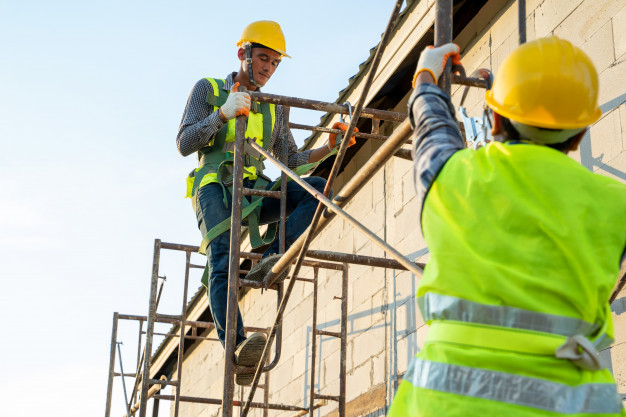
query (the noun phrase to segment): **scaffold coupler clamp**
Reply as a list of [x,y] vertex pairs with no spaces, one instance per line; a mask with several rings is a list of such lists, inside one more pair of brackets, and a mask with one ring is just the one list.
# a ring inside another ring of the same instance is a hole
[[[343,105],[347,106],[350,119],[351,122],[352,120],[352,107],[351,102],[347,101],[343,103],[345,104]],[[343,138],[344,134],[337,134],[335,143],[335,147],[339,147]],[[340,121],[341,123],[345,123],[344,115],[340,113]]]
[[[469,90],[469,86],[466,86],[464,90],[458,110],[461,117],[464,128],[465,138],[469,148],[476,149],[486,145],[494,140],[491,134],[492,122],[490,109],[485,105],[483,109],[482,117],[471,117],[467,114],[467,110],[463,105]],[[470,77],[476,77],[478,76],[487,82],[487,90],[490,89],[493,83],[493,75],[488,69],[482,68],[473,72]],[[464,70],[461,72],[464,74]]]

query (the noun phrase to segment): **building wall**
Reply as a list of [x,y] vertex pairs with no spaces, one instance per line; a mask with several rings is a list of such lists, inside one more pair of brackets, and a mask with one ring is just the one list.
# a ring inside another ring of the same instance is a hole
[[[422,345],[427,329],[419,313],[414,296],[419,281],[409,272],[361,266],[349,266],[347,370],[347,399],[348,415],[382,415],[411,359]],[[527,5],[527,32],[529,40],[553,34],[569,40],[587,52],[600,72],[600,102],[604,111],[602,118],[591,129],[574,158],[593,171],[626,183],[626,3],[620,0],[528,0]],[[326,336],[318,337],[316,366],[311,368],[312,283],[297,282],[283,321],[284,336],[280,363],[270,375],[269,402],[307,406],[309,402],[309,381],[312,370],[316,375],[316,390],[327,395],[339,395],[339,341]],[[392,158],[344,209],[408,257],[425,262],[428,258],[426,246],[419,232],[418,213],[410,162],[399,158]],[[518,46],[517,6],[514,1],[492,0],[455,40],[462,48],[463,62],[468,74],[478,67],[491,68],[495,73],[503,59]],[[185,355],[183,395],[222,398],[223,351],[218,342],[205,342]],[[336,218],[313,243],[312,249],[326,250],[384,257],[384,252],[342,220]],[[318,329],[339,331],[340,305],[341,273],[337,271],[319,270]],[[616,339],[611,349],[612,366],[621,394],[626,392],[626,291],[622,291],[613,305]],[[250,291],[239,304],[247,326],[269,326],[274,319],[276,308],[274,292]],[[369,158],[379,144],[371,141],[363,147],[337,180],[336,191]],[[219,416],[219,406],[181,403],[181,417]],[[472,89],[466,102],[470,115],[479,116],[484,102],[481,90]],[[318,416],[335,415],[336,404],[332,403],[320,409]],[[432,1],[422,1],[416,9],[425,14],[434,6]],[[463,88],[453,87],[453,102],[458,105]],[[407,95],[394,110],[406,112]],[[311,268],[303,268],[300,276],[313,277]],[[392,126],[383,124],[381,134],[391,134]],[[270,411],[269,415],[291,415],[295,413]],[[256,400],[263,401],[263,390],[257,390]],[[263,411],[254,411],[250,415],[261,416]],[[236,398],[241,394],[241,388],[236,388]]]

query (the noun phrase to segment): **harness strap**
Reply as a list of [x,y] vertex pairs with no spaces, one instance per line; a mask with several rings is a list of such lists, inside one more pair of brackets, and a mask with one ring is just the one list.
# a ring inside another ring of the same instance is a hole
[[[206,254],[206,250],[213,239],[230,229],[231,217],[229,217],[209,230],[202,240],[199,251],[200,254]],[[334,150],[317,162],[300,165],[294,169],[295,173],[300,176],[311,170],[329,157],[336,154],[338,150],[332,149]],[[242,220],[249,216],[256,208],[260,206],[264,197],[257,197],[254,201],[245,207],[242,207]],[[279,188],[281,184],[281,180],[279,178],[270,189],[270,191],[274,191]],[[251,235],[251,243],[254,248],[258,247],[253,245],[252,238],[252,231],[250,231]],[[267,235],[271,232],[269,228],[265,238],[266,241],[268,239]],[[291,181],[291,178],[287,178],[287,182]],[[258,219],[257,221],[257,233],[258,231]],[[250,226],[250,220],[248,220],[248,225]]]

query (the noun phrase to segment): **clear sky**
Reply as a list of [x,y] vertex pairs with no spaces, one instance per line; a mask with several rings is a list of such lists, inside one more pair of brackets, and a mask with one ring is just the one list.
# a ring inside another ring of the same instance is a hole
[[[186,174],[196,165],[194,157],[182,158],[176,150],[175,139],[186,100],[194,83],[205,76],[223,77],[238,67],[235,44],[245,24],[255,20],[278,20],[287,38],[287,51],[294,59],[284,59],[264,92],[333,102],[380,39],[393,7],[393,0],[328,1],[164,1],[59,1],[0,0],[0,284],[0,312],[3,320],[0,350],[0,417],[102,415],[104,410],[113,312],[146,315],[154,239],[196,245],[201,239],[189,201],[184,199]],[[159,312],[180,314],[184,255],[164,257],[161,273],[169,276]],[[125,371],[135,370],[137,323],[119,324]],[[321,112],[292,110],[292,122],[317,125]],[[123,416],[121,382],[117,377],[113,416]],[[299,146],[309,133],[294,131]],[[192,276],[191,293],[199,287],[199,275]],[[169,415],[169,403],[163,403],[164,415]]]

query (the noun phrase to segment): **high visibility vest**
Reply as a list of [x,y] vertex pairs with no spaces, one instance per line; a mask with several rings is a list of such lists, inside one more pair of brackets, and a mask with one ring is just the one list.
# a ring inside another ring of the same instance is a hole
[[467,149],[457,152],[448,160],[427,194],[422,212],[422,229],[431,254],[417,293],[418,305],[429,328],[424,346],[409,366],[389,412],[389,416],[493,416],[626,415],[618,398],[614,379],[608,369],[587,370],[588,361],[563,358],[559,352],[568,343],[574,343],[573,353],[580,354],[583,344],[594,351],[585,359],[597,358],[595,350],[606,348],[612,342],[613,328],[608,299],[619,274],[620,260],[626,246],[626,185],[604,176],[593,174],[564,154],[550,148],[528,144],[493,143],[476,151]]
[[[198,188],[214,182],[225,183],[231,182],[236,120],[231,118],[212,139],[208,145],[198,151],[199,167],[189,174],[187,181],[187,188],[186,197],[194,196]],[[247,120],[245,136],[251,138],[256,138],[256,143],[267,150],[271,141],[271,137],[275,122],[275,104],[253,102]],[[246,143],[244,147],[244,177],[255,181],[264,169],[261,154]],[[207,94],[206,102],[213,107],[213,111],[217,111],[227,100],[229,92],[224,89],[224,79],[205,78],[212,84],[213,94]]]

